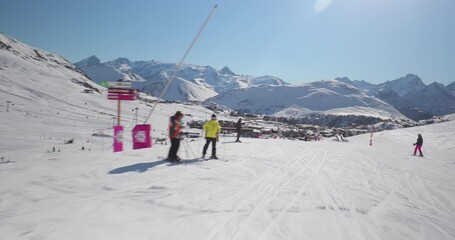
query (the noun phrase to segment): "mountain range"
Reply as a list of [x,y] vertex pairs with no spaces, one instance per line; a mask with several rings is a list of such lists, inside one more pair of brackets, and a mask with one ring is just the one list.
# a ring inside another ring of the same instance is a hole
[[[54,84],[68,78],[70,83],[102,93],[103,88],[97,84],[103,81],[115,81],[120,79],[133,82],[133,86],[146,93],[158,96],[171,75],[175,74],[175,78],[163,98],[167,100],[192,101],[203,102],[207,105],[221,105],[239,111],[297,118],[310,114],[347,115],[373,116],[382,119],[409,119],[419,120],[455,112],[454,83],[445,86],[436,82],[426,86],[418,76],[410,74],[401,78],[380,84],[373,84],[359,80],[351,80],[347,77],[296,85],[290,84],[277,77],[269,76],[257,77],[237,74],[227,67],[218,70],[212,67],[186,64],[176,71],[176,64],[153,61],[131,61],[126,58],[119,58],[102,64],[95,55],[73,65],[62,57],[27,45],[1,33],[0,50],[0,72],[10,74],[2,77],[3,90],[11,94],[20,91],[31,91],[37,96],[46,96],[46,99],[60,99],[66,102],[65,93],[49,87],[49,91],[32,91],[38,88],[33,84],[45,84],[32,80],[37,76],[47,76],[48,84]],[[15,82],[15,78],[23,80]],[[44,98],[37,98],[39,102]]]
[[353,85],[369,95],[374,96],[388,103],[408,117],[415,120],[427,119],[434,115],[445,115],[455,112],[455,82],[445,86],[439,83],[435,82],[429,85],[425,85],[419,77],[413,74],[409,74],[394,80],[379,84],[370,84],[364,81],[355,80],[353,81],[348,78],[337,78],[337,80]]
[[163,96],[164,99],[174,101],[202,101],[232,89],[266,85],[280,86],[289,84],[278,78],[269,76],[255,77],[243,75],[238,75],[233,72],[227,67],[217,70],[209,66],[201,66],[188,64],[184,64],[176,71],[177,64],[157,62],[153,60],[149,61],[136,61],[132,62],[125,58],[119,58],[102,64],[96,56],[92,56],[88,58],[76,63],[75,66],[86,73],[92,80],[99,83],[103,81],[115,81],[120,79],[134,82],[134,87],[138,88],[141,92],[155,96],[159,96],[171,75],[175,75],[169,88]]
[[[388,104],[374,97],[369,96],[352,86],[338,81],[320,81],[311,83],[294,86],[263,86],[238,89],[234,89],[214,97],[208,100],[228,107],[248,112],[263,113],[271,115],[278,113],[283,117],[283,111],[293,109],[293,117],[301,117],[308,113],[331,111],[331,114],[344,114],[348,113],[358,115],[375,115],[379,118],[405,118],[401,113]],[[370,109],[370,111],[364,112],[365,109]],[[362,106],[363,110],[358,111]]]
[[[158,97],[171,75],[175,74],[174,80],[162,98],[172,101],[205,101],[212,104],[220,104],[235,110],[256,113],[284,115],[292,112],[290,116],[297,117],[312,112],[322,112],[331,110],[331,114],[345,114],[345,110],[349,108],[349,114],[376,115],[379,109],[383,118],[389,118],[402,117],[395,109],[408,118],[415,120],[427,119],[435,115],[443,115],[455,112],[455,82],[446,86],[436,83],[425,85],[419,77],[412,74],[379,84],[373,84],[363,80],[352,80],[347,77],[337,78],[332,81],[317,81],[312,83],[296,85],[290,84],[279,78],[271,76],[256,77],[236,74],[227,67],[217,70],[212,67],[185,64],[176,72],[176,64],[153,61],[131,61],[126,58],[120,58],[102,63],[95,55],[74,64],[96,82],[121,80],[134,81],[134,86],[143,92]],[[370,107],[371,111],[364,111]]]

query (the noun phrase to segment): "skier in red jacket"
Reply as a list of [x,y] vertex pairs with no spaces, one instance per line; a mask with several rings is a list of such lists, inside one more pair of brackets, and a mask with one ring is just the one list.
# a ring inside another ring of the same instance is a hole
[[180,157],[177,154],[180,144],[181,130],[182,126],[181,125],[181,120],[183,116],[182,112],[178,111],[177,111],[174,116],[171,117],[169,123],[169,135],[171,143],[171,145],[168,156],[168,160],[171,161],[180,161]]

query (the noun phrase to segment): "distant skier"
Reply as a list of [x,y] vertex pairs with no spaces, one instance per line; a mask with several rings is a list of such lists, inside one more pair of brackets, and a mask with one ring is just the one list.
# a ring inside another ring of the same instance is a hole
[[181,120],[183,116],[182,112],[178,111],[177,111],[174,116],[171,117],[169,123],[169,138],[170,136],[171,146],[168,155],[168,160],[171,161],[180,161],[180,157],[177,154],[180,144],[181,130],[182,127]]
[[211,120],[207,121],[203,124],[203,129],[205,132],[206,144],[204,145],[203,152],[203,157],[205,157],[209,144],[212,143],[212,153],[211,158],[216,159],[218,159],[216,155],[216,143],[218,140],[219,134],[221,130],[220,124],[218,122],[215,114],[211,115]]
[[423,139],[421,134],[418,134],[417,142],[412,145],[416,146],[414,152],[414,156],[416,155],[417,151],[418,150],[420,154],[419,156],[423,157],[423,152],[422,154],[421,148],[423,144]]
[[240,117],[239,119],[235,126],[236,128],[237,136],[237,140],[234,142],[242,142],[238,139],[240,138],[240,134],[242,126],[242,120]]

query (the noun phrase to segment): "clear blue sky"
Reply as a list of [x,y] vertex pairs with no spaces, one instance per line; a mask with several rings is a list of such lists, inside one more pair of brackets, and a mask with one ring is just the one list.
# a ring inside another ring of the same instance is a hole
[[103,62],[126,56],[131,60],[153,60],[177,63],[180,59],[215,4],[219,7],[185,62],[200,65],[209,65],[218,69],[227,66],[236,73],[256,76],[271,75],[295,84],[346,76],[356,80],[365,80],[376,83],[392,80],[410,73],[420,76],[427,85],[436,81],[445,84],[455,81],[455,0],[218,0],[76,0],[0,0],[0,31],[28,44],[61,55],[73,63],[95,54]]

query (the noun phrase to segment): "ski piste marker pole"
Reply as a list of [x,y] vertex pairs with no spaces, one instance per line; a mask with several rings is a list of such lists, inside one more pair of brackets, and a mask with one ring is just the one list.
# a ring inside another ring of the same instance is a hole
[[[172,74],[159,96],[158,99],[162,99],[162,98],[164,94],[167,90],[174,78],[177,72],[180,68],[183,62],[187,56],[197,40],[203,31],[205,27],[211,18],[218,6],[216,3],[203,24],[195,37],[188,48],[180,61],[176,67],[174,72]],[[153,106],[144,122],[145,125],[158,103],[158,101],[156,101]]]
[[372,146],[373,138],[373,129],[374,127],[371,128],[370,142],[370,146]]

